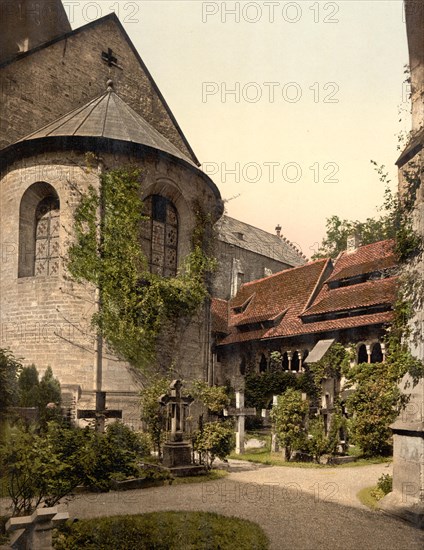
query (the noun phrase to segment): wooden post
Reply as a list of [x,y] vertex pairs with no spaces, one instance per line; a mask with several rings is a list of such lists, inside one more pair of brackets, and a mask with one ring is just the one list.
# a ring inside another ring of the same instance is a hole
[[77,411],[77,419],[95,419],[96,431],[104,431],[105,421],[108,418],[122,419],[122,410],[111,410],[106,408],[106,392],[96,391],[96,405],[95,409],[86,409]]

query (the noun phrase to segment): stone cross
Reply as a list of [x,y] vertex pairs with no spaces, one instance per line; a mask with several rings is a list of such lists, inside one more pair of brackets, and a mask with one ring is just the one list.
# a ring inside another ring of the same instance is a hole
[[13,517],[8,520],[6,524],[6,532],[11,535],[10,543],[12,548],[28,548],[36,550],[50,550],[53,548],[52,543],[52,530],[60,524],[70,518],[67,512],[58,513],[57,507],[52,507],[48,508],[37,508],[31,516],[17,517]]
[[245,421],[245,416],[252,416],[256,415],[256,408],[244,408],[244,393],[241,391],[236,391],[236,407],[224,410],[224,416],[234,416],[237,420],[236,443],[236,454],[243,454],[244,452]]
[[106,392],[102,391],[96,391],[96,408],[91,410],[87,409],[77,411],[77,419],[95,419],[96,423],[96,430],[103,433],[104,429],[105,419],[109,418],[122,419],[122,410],[112,410],[106,408]]
[[182,441],[183,437],[186,412],[187,407],[195,400],[190,396],[182,396],[181,393],[182,384],[180,380],[174,380],[170,385],[169,393],[162,395],[159,399],[160,405],[167,406],[169,418],[171,419],[171,428],[170,441]]

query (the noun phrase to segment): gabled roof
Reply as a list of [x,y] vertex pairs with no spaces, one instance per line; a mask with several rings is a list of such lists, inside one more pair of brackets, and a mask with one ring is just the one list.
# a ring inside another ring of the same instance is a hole
[[113,90],[112,83],[110,80],[108,90],[100,96],[93,99],[83,106],[73,110],[49,124],[18,141],[19,143],[46,138],[63,137],[78,137],[103,138],[112,140],[129,142],[149,147],[166,153],[182,160],[197,168],[194,163],[167,139],[148,123],[119,97]]
[[[229,301],[229,323],[228,332],[236,333],[243,340],[248,340],[263,336],[274,331],[269,325],[277,325],[280,331],[292,331],[296,325],[301,324],[300,315],[303,310],[316,286],[317,282],[324,274],[328,264],[328,260],[320,259],[300,267],[289,269],[259,280],[243,284],[236,297]],[[234,310],[247,301],[251,297],[250,302],[242,313],[235,313]],[[237,332],[237,327],[247,327],[252,326],[253,330],[242,334]],[[266,322],[267,328],[256,325]],[[223,343],[228,343],[226,338]]]
[[369,281],[354,285],[331,289],[324,285],[322,291],[314,302],[312,306],[302,313],[302,318],[329,313],[344,312],[361,309],[372,306],[385,305],[389,306],[394,303],[396,296],[396,277]]
[[396,257],[394,251],[394,240],[384,240],[357,248],[354,252],[343,252],[337,259],[335,263],[333,272],[326,282],[341,281],[361,275],[368,274],[397,266]]
[[305,256],[291,243],[286,239],[270,233],[246,223],[225,215],[215,224],[218,234],[218,239],[229,244],[245,249],[281,262],[294,267],[305,264],[306,260]]
[[[396,299],[397,289],[397,276],[391,276],[332,289],[327,283],[335,273],[360,273],[361,266],[371,266],[372,272],[380,270],[383,265],[393,267],[392,255],[393,241],[386,241],[362,247],[352,254],[342,254],[335,263],[333,274],[328,278],[329,270],[334,268],[330,260],[318,260],[299,267],[286,270],[266,278],[251,282],[242,286],[236,296],[228,302],[228,322],[227,335],[218,345],[224,345],[255,340],[295,337],[308,334],[327,333],[367,326],[389,324],[393,319],[393,305]],[[238,308],[244,304],[248,304],[240,314]]]
[[192,161],[199,167],[200,163],[166,101],[148,69],[116,14],[113,12],[109,14],[69,32],[63,34],[23,53],[13,56],[0,64],[0,69],[14,63],[18,63],[23,59],[35,54],[39,51],[47,48],[59,42],[64,41],[66,45],[67,39],[78,34],[90,29],[101,25],[110,20],[118,27],[129,47],[132,51],[146,76],[168,115],[190,154]]

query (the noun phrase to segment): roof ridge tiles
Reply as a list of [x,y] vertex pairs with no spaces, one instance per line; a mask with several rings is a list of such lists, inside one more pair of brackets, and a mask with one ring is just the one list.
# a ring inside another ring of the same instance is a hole
[[244,288],[251,285],[260,283],[260,282],[274,278],[283,274],[290,273],[296,270],[306,268],[320,262],[328,262],[329,258],[320,258],[320,259],[309,261],[308,263],[288,268],[264,277],[247,282],[242,285],[242,288]]

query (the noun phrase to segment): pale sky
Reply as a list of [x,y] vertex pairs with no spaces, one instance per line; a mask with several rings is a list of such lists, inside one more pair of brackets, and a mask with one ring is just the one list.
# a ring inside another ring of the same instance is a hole
[[202,165],[218,186],[224,199],[230,199],[226,209],[229,215],[271,232],[280,223],[284,235],[299,246],[309,258],[325,234],[325,219],[332,215],[361,220],[376,215],[376,206],[382,203],[384,189],[370,163],[371,159],[387,166],[395,185],[399,132],[409,130],[409,106],[404,71],[408,58],[402,0],[280,1],[204,2],[200,0],[72,1],[62,0],[65,7],[73,6],[72,28],[76,28],[114,10],[120,19],[162,92]]

